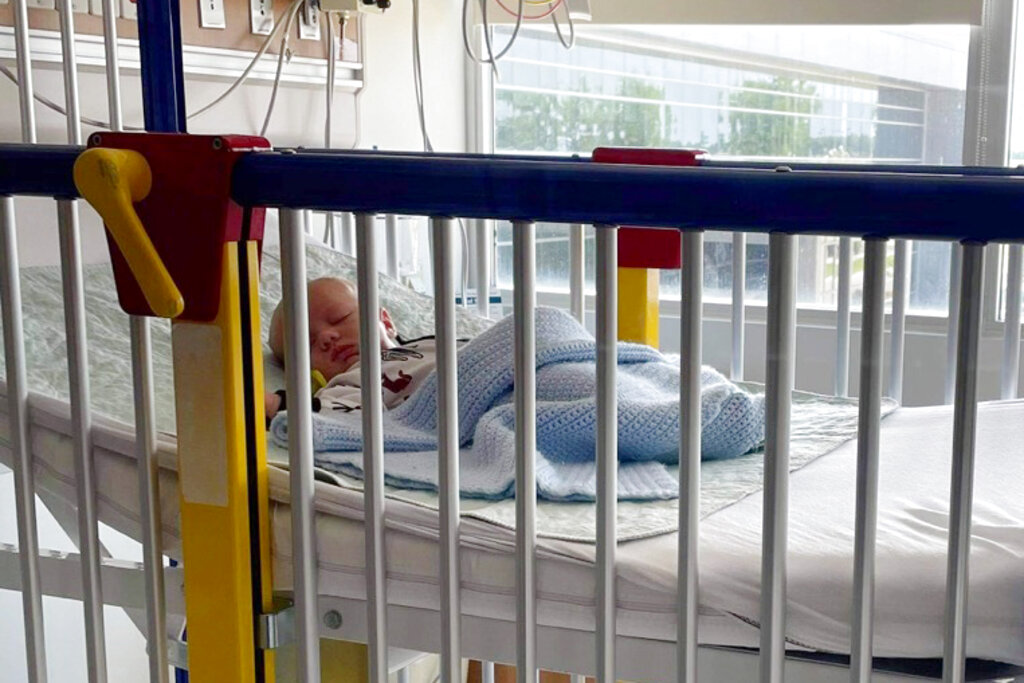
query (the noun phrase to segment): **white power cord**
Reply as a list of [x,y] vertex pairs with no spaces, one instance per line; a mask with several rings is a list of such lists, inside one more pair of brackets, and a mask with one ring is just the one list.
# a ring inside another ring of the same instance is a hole
[[[324,37],[328,50],[325,107],[325,120],[324,143],[327,148],[332,148],[332,114],[336,80],[336,65],[338,44],[334,30],[331,12],[323,12],[327,29]],[[341,28],[341,40],[344,41],[344,29]],[[341,18],[341,27],[345,26],[343,14]]]
[[[337,48],[331,12],[324,11],[323,16],[326,27],[324,37],[327,47],[328,54],[325,102],[325,117],[324,144],[327,149],[332,148],[332,113],[335,90],[335,83]],[[323,241],[333,249],[336,248],[335,229],[335,215],[333,211],[328,211],[325,215],[324,236]],[[340,17],[340,28],[341,40],[344,40],[345,15],[343,13]]]
[[566,50],[571,50],[575,45],[576,34],[574,20],[570,9],[568,0],[562,0],[562,4],[565,8],[569,31],[569,37],[567,41],[564,37],[557,16],[557,12],[552,12],[550,16],[560,42]]
[[429,152],[434,150],[428,134],[425,119],[425,109],[423,87],[422,66],[420,54],[420,5],[419,0],[413,0],[412,4],[413,16],[413,43],[412,50],[414,89],[417,105],[419,123],[423,141],[424,151]]
[[[34,94],[34,99],[53,111],[66,116],[66,109],[62,106],[35,91]],[[97,119],[81,116],[80,120],[82,124],[98,128],[110,130],[111,126],[109,122]],[[16,86],[20,86],[18,78],[9,68],[4,65],[0,64],[0,72],[13,82]],[[124,126],[124,130],[137,131],[141,131],[145,128],[133,126]]]
[[[423,143],[424,151],[430,153],[434,151],[427,129],[425,115],[425,102],[423,88],[422,65],[420,46],[420,0],[412,0],[413,18],[413,66],[414,88],[416,99],[419,122]],[[463,252],[461,286],[461,297],[463,307],[468,306],[467,298],[469,266],[466,256],[468,252],[468,233],[463,219],[459,218],[461,241]]]
[[254,67],[267,51],[282,27],[282,21],[286,16],[293,15],[305,0],[294,0],[275,23],[274,27],[248,65],[242,73],[225,92],[203,107],[187,115],[188,120],[194,118],[208,111],[222,102],[247,79]]
[[274,110],[279,89],[282,72],[285,59],[289,52],[289,45],[291,29],[294,19],[301,7],[301,0],[297,0],[286,11],[286,21],[280,47],[277,66],[270,99],[263,125],[260,131],[260,137],[265,137]]
[[[260,59],[265,54],[275,37],[279,33],[282,23],[279,19],[248,65],[234,82],[220,96],[201,108],[187,115],[187,119],[192,119],[208,111],[222,102],[246,80]],[[66,108],[41,95],[34,92],[34,99],[50,109],[62,115],[67,116]],[[80,120],[83,124],[104,129],[111,129],[110,123],[102,120],[81,116]],[[0,71],[16,85],[20,85],[16,75],[7,67],[0,63]],[[285,11],[282,18],[290,13],[294,14],[301,5],[304,0],[293,0],[293,2]],[[124,130],[135,131],[141,131],[145,128],[134,126],[125,126]],[[275,82],[275,87],[280,78],[280,67]]]
[[518,37],[525,15],[525,0],[518,0],[516,20],[512,34],[504,48],[496,54],[494,53],[490,34],[490,27],[487,15],[487,0],[480,0],[481,17],[487,58],[478,57],[472,47],[467,22],[469,15],[469,0],[463,0],[462,19],[462,31],[464,47],[469,57],[475,62],[481,64],[490,64],[496,76],[496,62],[505,56],[512,47]]

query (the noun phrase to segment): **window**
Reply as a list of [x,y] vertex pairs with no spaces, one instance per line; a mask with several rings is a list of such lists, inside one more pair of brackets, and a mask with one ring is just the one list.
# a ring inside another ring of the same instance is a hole
[[[1013,79],[1011,90],[1009,156],[1008,166],[1024,166],[1024,48],[1021,43],[1024,38],[1024,23],[1018,19],[1016,27]],[[1008,274],[1008,248],[999,249],[999,263],[996,311],[996,319],[1004,322],[1006,313],[1006,286]],[[1018,18],[1024,9],[1024,4],[1018,0],[1017,5]]]
[[[500,79],[494,83],[494,130],[495,152],[588,153],[598,145],[655,146],[703,148],[717,158],[794,161],[824,159],[842,162],[960,164],[969,30],[965,27],[933,26],[911,27],[588,27],[581,32],[574,50],[564,51],[550,30],[525,28],[509,56],[500,63]],[[838,239],[802,236],[799,241],[798,300],[807,307],[836,305]],[[949,245],[922,242],[912,245],[911,311],[944,313],[947,303]],[[543,288],[568,288],[568,239],[566,226],[543,225],[538,228],[538,285]],[[708,299],[730,297],[732,235],[712,232],[705,239],[705,284]],[[747,236],[747,287],[750,300],[764,300],[767,276],[767,239],[759,234]],[[511,228],[500,225],[497,237],[498,282],[503,285],[511,282]],[[855,240],[853,292],[855,306],[860,300],[861,245]],[[665,296],[678,296],[678,272],[662,272],[662,286]],[[592,236],[589,232],[588,255],[592,258]]]

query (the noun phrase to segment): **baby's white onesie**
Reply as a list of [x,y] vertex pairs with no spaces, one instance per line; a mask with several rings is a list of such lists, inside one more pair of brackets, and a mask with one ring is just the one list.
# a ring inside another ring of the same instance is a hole
[[[434,370],[436,363],[436,339],[430,336],[404,342],[398,347],[381,350],[382,399],[385,409],[391,409],[403,402],[420,386],[425,378]],[[328,415],[334,412],[349,412],[360,409],[362,404],[361,385],[361,369],[359,363],[334,377],[315,395],[320,401],[320,413]],[[469,340],[459,339],[456,344],[460,347]]]

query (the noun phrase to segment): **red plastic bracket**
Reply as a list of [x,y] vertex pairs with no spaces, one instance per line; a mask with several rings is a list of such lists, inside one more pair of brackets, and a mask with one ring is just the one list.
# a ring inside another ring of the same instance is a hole
[[[266,210],[257,207],[247,211],[231,199],[231,178],[234,165],[244,153],[270,149],[270,143],[260,136],[209,136],[149,133],[96,133],[89,138],[89,146],[133,150],[145,157],[151,169],[153,180],[150,194],[134,206],[156,250],[184,298],[184,310],[178,319],[206,323],[217,316],[220,297],[223,244],[244,239],[262,242]],[[125,260],[108,232],[107,236],[120,305],[129,314],[149,316],[153,314]]]
[[[633,268],[679,269],[681,265],[681,236],[677,229],[643,228],[632,227],[618,232],[618,266]],[[699,166],[705,152],[700,150],[647,149],[636,148],[596,148],[591,157],[594,162],[670,166]]]

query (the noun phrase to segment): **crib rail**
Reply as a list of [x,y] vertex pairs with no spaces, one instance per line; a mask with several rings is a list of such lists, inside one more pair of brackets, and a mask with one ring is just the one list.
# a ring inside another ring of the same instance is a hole
[[[364,425],[367,483],[366,542],[370,679],[386,676],[388,635],[385,583],[383,465],[379,368],[374,361],[377,304],[373,213],[379,211],[432,217],[442,427],[441,444],[442,653],[445,680],[455,679],[462,646],[459,592],[459,522],[454,355],[454,289],[451,275],[453,216],[513,220],[516,333],[517,496],[516,567],[518,598],[516,649],[519,681],[532,681],[537,667],[535,492],[533,488],[535,430],[533,313],[535,305],[534,223],[538,220],[597,225],[598,442],[599,482],[598,603],[593,671],[605,682],[618,676],[615,628],[615,326],[615,225],[677,226],[683,230],[684,287],[680,330],[684,357],[701,357],[701,228],[770,232],[767,374],[768,419],[764,511],[761,680],[784,681],[789,419],[795,360],[795,234],[819,233],[866,240],[865,294],[860,365],[861,400],[852,675],[867,681],[872,667],[873,569],[883,343],[884,254],[888,238],[941,239],[964,243],[964,263],[956,328],[955,443],[946,628],[946,678],[959,681],[964,668],[971,484],[983,243],[1024,241],[1024,233],[1008,220],[1024,209],[1024,192],[1020,179],[1002,169],[936,169],[928,173],[837,168],[651,168],[559,161],[447,156],[304,153],[252,153],[240,161],[234,173],[234,197],[243,204],[281,206],[290,395],[300,397],[289,405],[296,579],[295,592],[301,681],[319,679],[318,626],[309,395],[303,339],[307,336],[302,208],[353,212],[362,302],[360,336],[364,366]],[[680,510],[677,668],[679,680],[697,680],[697,556],[699,485],[699,374],[696,364],[684,364],[681,392],[680,490],[686,494]],[[75,149],[0,145],[0,195],[41,194],[68,200],[77,194],[66,183]],[[907,242],[897,241],[890,393],[900,391],[907,269]],[[844,394],[850,317],[848,301],[839,303],[836,391]],[[582,280],[580,228],[574,226],[573,279]],[[733,347],[733,373],[742,374],[743,343]],[[836,212],[850,219],[837,226],[830,222]],[[851,262],[845,247],[841,269],[848,272]],[[583,302],[574,298],[574,312],[582,318]],[[977,223],[979,204],[991,219]],[[742,312],[742,287],[733,298]]]

